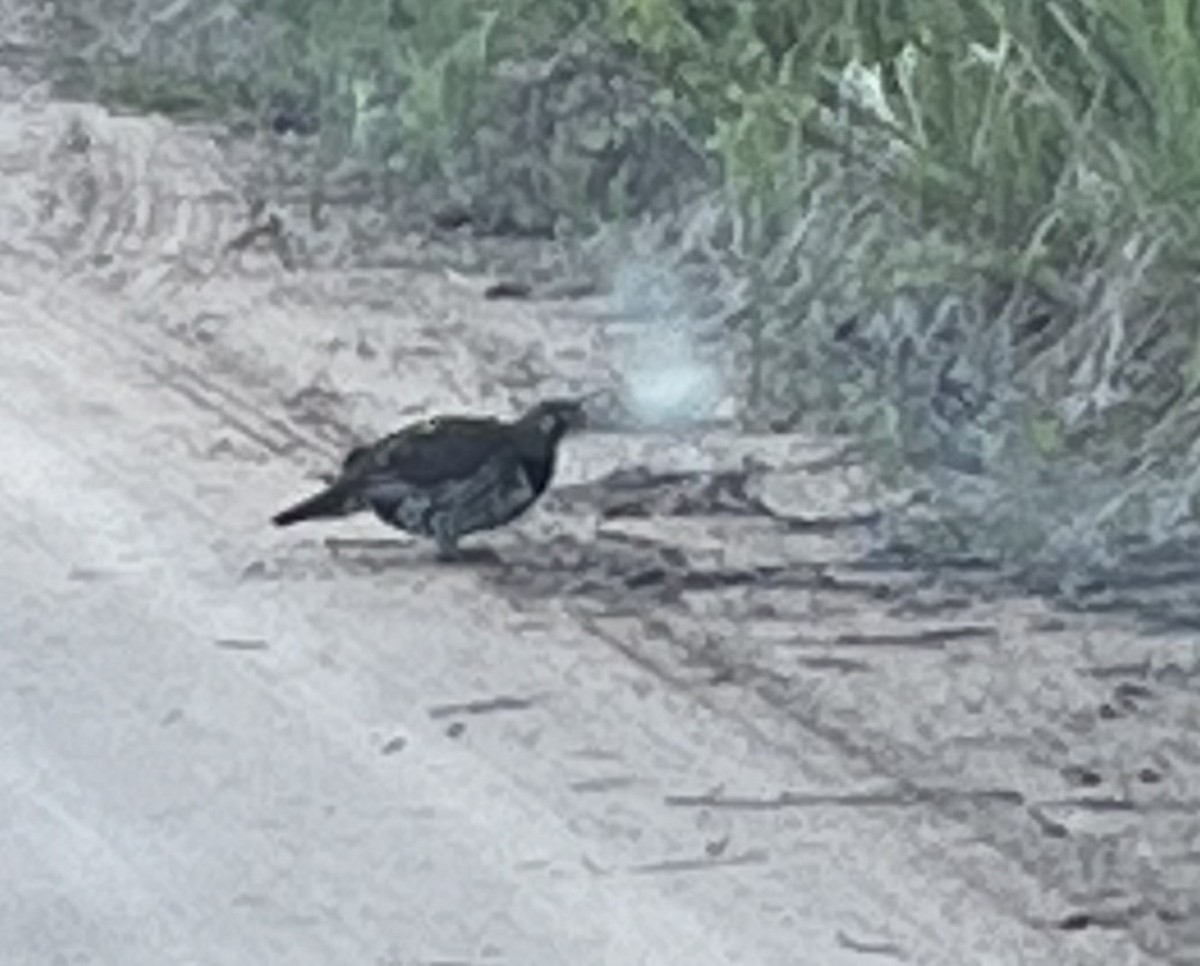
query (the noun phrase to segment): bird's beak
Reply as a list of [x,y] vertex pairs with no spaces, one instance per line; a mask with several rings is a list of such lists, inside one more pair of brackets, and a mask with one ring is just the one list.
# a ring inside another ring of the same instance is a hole
[[587,428],[591,420],[588,404],[609,393],[609,390],[601,389],[583,395],[576,400],[576,404],[573,410],[570,425],[572,429],[578,430]]
[[615,394],[614,390],[607,388],[601,388],[584,394],[578,400],[579,410],[581,417],[586,421],[589,414],[589,404],[594,402],[603,398],[614,398]]
[[572,408],[565,413],[565,425],[567,430],[573,432],[583,430],[588,424],[588,419],[586,409],[582,406],[578,406]]

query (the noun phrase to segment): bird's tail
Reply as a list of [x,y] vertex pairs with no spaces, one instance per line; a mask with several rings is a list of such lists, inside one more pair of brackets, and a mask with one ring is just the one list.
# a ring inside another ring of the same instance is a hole
[[309,520],[342,517],[364,509],[364,504],[356,489],[339,480],[321,491],[281,511],[271,519],[275,526],[283,527]]

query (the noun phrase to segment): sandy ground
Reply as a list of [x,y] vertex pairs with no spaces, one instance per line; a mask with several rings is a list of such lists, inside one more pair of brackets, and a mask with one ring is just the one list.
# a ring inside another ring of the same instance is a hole
[[[0,949],[12,964],[755,964],[1104,964],[1199,961],[1196,643],[1189,635],[1151,637],[1122,617],[1062,615],[1043,602],[954,588],[936,575],[867,567],[864,481],[821,440],[603,434],[566,450],[559,493],[518,527],[489,539],[503,562],[485,567],[437,567],[428,551],[365,522],[277,533],[265,522],[356,438],[430,411],[467,406],[507,412],[538,394],[604,381],[623,338],[603,302],[497,304],[480,298],[483,281],[412,269],[287,271],[270,242],[225,250],[248,226],[242,176],[201,132],[49,101],[37,88],[16,87],[0,109],[0,509],[9,526],[0,549]],[[596,481],[637,466],[649,474],[616,494]],[[745,479],[735,472],[750,452],[769,466]]]

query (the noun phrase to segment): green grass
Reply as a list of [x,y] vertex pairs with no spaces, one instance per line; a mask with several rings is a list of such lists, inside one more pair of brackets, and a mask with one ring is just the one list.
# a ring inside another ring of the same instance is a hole
[[[1017,564],[1064,570],[1112,561],[1132,533],[1161,544],[1190,531],[1200,480],[1200,345],[1196,304],[1200,185],[1200,4],[1192,0],[757,0],[262,0],[222,6],[148,0],[88,0],[76,9],[68,64],[85,64],[100,95],[148,109],[259,113],[277,90],[300,92],[317,106],[325,157],[351,156],[400,178],[417,196],[460,204],[491,230],[551,234],[655,232],[674,259],[702,265],[719,290],[746,293],[730,337],[750,420],[774,426],[803,425],[856,433],[889,477],[914,481],[931,493],[924,516],[899,522],[906,538],[933,550],[992,554]],[[138,24],[134,32],[105,33],[112,23]]]

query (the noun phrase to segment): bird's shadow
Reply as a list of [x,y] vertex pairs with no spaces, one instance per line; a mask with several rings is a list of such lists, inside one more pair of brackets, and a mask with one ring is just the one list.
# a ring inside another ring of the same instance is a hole
[[323,543],[333,560],[340,566],[354,570],[363,570],[374,573],[398,569],[435,567],[444,568],[471,568],[500,566],[504,563],[503,558],[489,546],[462,547],[454,556],[444,556],[431,546],[421,543],[381,539],[327,538]]

